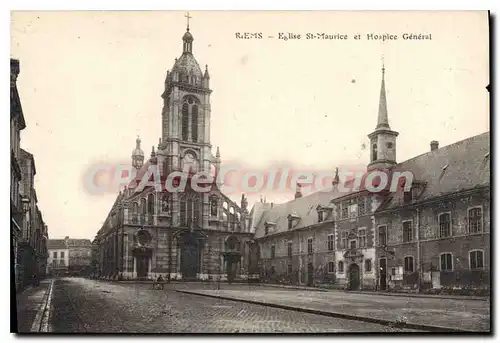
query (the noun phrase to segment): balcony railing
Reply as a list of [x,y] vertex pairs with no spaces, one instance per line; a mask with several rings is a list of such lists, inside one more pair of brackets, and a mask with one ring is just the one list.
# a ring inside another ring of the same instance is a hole
[[125,224],[140,225],[156,225],[156,216],[152,214],[145,214],[147,215],[141,214],[130,214],[125,219]]

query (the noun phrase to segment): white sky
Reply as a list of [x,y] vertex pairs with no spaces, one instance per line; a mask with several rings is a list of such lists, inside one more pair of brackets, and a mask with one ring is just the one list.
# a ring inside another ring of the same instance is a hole
[[[443,146],[489,130],[488,61],[488,29],[486,12],[383,13],[297,12],[192,12],[191,31],[194,37],[194,54],[202,68],[208,63],[211,78],[212,98],[212,145],[220,147],[222,161],[244,160],[249,167],[264,168],[276,161],[285,161],[295,166],[309,166],[315,169],[331,169],[344,164],[367,164],[369,156],[361,147],[376,124],[381,72],[381,55],[385,60],[388,109],[391,128],[399,132],[397,147],[398,162],[430,150],[429,142],[436,139]],[[184,12],[13,12],[11,57],[20,59],[21,69],[18,85],[27,126],[22,133],[21,147],[34,154],[37,169],[36,184],[39,203],[51,237],[93,238],[117,195],[88,195],[83,186],[83,175],[93,164],[104,161],[129,162],[137,133],[142,137],[144,151],[148,156],[161,134],[162,93],[166,74],[182,51],[181,38],[185,31]],[[322,41],[236,40],[234,32],[262,32],[265,37],[282,32],[305,33],[309,32],[344,33],[350,36],[349,41]],[[366,41],[365,33],[385,33],[400,34],[405,32],[432,33],[432,41]],[[280,196],[267,197],[269,201],[281,202],[294,196],[291,192]],[[357,32],[364,38],[358,42],[351,38]],[[250,206],[259,195],[249,196]]]

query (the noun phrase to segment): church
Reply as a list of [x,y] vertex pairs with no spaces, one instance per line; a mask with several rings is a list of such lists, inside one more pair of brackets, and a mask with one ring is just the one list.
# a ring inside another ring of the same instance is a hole
[[215,180],[221,164],[219,149],[213,153],[210,137],[210,123],[211,113],[210,98],[211,92],[208,65],[203,72],[193,54],[193,36],[190,31],[188,22],[187,30],[182,38],[182,54],[167,73],[163,95],[162,124],[162,134],[155,152],[154,146],[150,157],[145,159],[139,136],[132,154],[132,165],[137,172],[133,181],[120,192],[102,227],[97,233],[94,243],[96,273],[102,277],[130,279],[151,279],[160,275],[164,278],[188,280],[221,280],[250,279],[258,275],[258,250],[249,225],[250,215],[247,208],[248,204],[243,194],[239,205],[220,191],[220,185],[213,181],[209,192],[196,192],[187,181],[187,188],[179,192],[169,192],[166,188],[160,191],[151,185],[139,190],[138,185],[151,166],[156,166],[163,184],[167,177],[173,172],[187,170],[189,178],[199,171],[211,172]]

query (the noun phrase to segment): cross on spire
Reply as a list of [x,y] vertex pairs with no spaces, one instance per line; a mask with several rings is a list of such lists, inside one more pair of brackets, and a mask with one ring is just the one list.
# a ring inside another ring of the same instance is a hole
[[185,16],[187,19],[187,31],[189,31],[189,19],[193,18],[190,16],[189,17],[189,12],[187,12]]

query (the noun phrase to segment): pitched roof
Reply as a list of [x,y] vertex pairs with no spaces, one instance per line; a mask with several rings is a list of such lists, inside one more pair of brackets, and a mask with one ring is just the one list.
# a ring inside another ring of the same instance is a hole
[[51,250],[52,249],[67,249],[67,247],[65,239],[49,239],[47,243],[47,249]]
[[264,213],[260,221],[256,227],[255,238],[260,238],[265,236],[265,222],[276,224],[269,227],[268,232],[269,235],[288,231],[288,216],[293,215],[299,218],[298,223],[294,226],[292,230],[303,228],[317,223],[317,214],[316,210],[318,206],[329,207],[331,200],[345,194],[347,194],[335,188],[327,191],[320,191],[295,199],[283,204],[273,205],[272,208]]
[[88,239],[68,239],[67,242],[68,247],[85,246],[91,247],[91,241]]
[[[426,183],[417,200],[421,201],[451,193],[480,186],[488,186],[490,182],[490,136],[488,132],[458,142],[434,151],[428,152],[398,164],[394,167],[393,171],[411,171],[414,176],[414,180]],[[317,206],[329,207],[332,200],[365,191],[365,178],[369,174],[365,173],[358,191],[340,191],[336,189],[325,192],[316,192],[283,204],[274,205],[271,209],[265,211],[256,227],[255,238],[265,237],[265,222],[273,223],[268,230],[268,235],[288,231],[288,215],[292,214],[301,218],[293,230],[317,224],[317,215],[316,210]],[[403,192],[391,193],[387,200],[381,205],[377,211],[398,207],[403,203]],[[352,180],[347,180],[344,187],[349,190],[352,185]],[[386,188],[388,190],[391,186],[389,182]],[[393,179],[389,175],[389,180]]]
[[[417,201],[423,201],[447,194],[478,187],[490,185],[490,133],[486,132],[466,139],[433,151],[428,152],[403,162],[395,166],[395,171],[409,171],[413,173],[414,177],[413,181],[420,181],[424,182],[422,193],[418,197]],[[391,197],[378,209],[379,211],[397,207],[403,203],[403,192],[391,193]]]

